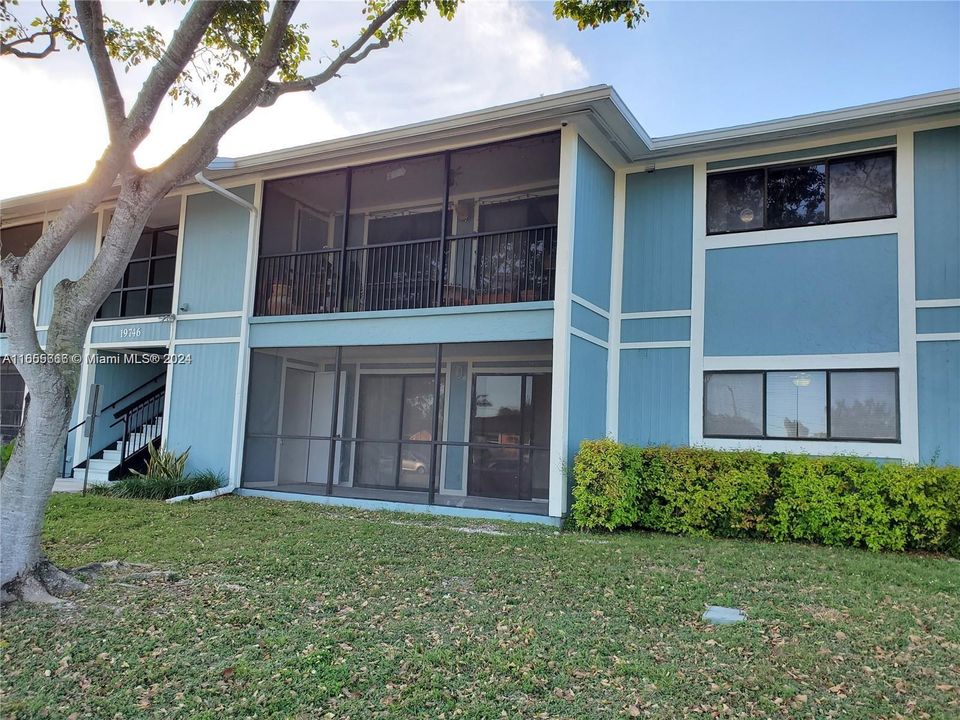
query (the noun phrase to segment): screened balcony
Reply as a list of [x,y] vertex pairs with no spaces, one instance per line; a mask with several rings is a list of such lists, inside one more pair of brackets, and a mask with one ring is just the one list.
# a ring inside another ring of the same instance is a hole
[[559,162],[559,137],[556,133],[491,145],[270,182],[266,183],[255,299],[255,315],[266,316],[409,309],[543,301],[554,298]]

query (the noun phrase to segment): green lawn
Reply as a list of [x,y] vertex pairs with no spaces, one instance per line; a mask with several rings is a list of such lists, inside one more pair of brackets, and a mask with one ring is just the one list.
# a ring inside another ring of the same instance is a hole
[[[54,496],[45,533],[48,554],[63,567],[116,558],[178,573],[171,577],[125,578],[131,569],[103,575],[69,610],[16,606],[3,612],[3,717],[100,718],[388,718],[842,717],[960,717],[960,562],[940,558],[870,554],[862,551],[638,534],[592,535],[504,523],[484,523],[229,497],[201,503],[177,505],[96,497]],[[737,605],[751,616],[743,625],[714,628],[699,621],[705,604]]]

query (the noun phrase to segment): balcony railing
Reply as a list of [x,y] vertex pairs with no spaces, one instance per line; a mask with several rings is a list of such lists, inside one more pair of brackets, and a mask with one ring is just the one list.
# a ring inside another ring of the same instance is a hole
[[482,233],[445,239],[423,240],[303,253],[262,256],[259,260],[254,313],[261,316],[406,309],[553,300],[557,233],[555,225],[501,232]]

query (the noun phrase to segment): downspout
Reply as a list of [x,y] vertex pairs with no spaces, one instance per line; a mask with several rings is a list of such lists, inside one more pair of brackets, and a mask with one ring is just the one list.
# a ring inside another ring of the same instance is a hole
[[[205,177],[201,171],[194,176],[196,182],[221,196],[246,209],[250,214],[250,221],[255,225],[259,210],[255,205]],[[232,476],[228,475],[228,483],[219,489],[175,497],[167,500],[168,504],[189,500],[199,500],[208,499],[233,492],[239,484],[239,471]],[[243,314],[241,318],[241,331],[240,346],[238,356],[238,377],[242,377],[248,334],[247,311],[247,299],[245,295],[244,301]],[[233,455],[234,445],[232,440],[231,447],[231,454]],[[231,466],[234,459],[231,455]]]
[[256,216],[258,212],[256,206],[205,177],[201,171],[193,177],[198,183],[208,188],[214,192],[245,208],[250,212],[252,216]]

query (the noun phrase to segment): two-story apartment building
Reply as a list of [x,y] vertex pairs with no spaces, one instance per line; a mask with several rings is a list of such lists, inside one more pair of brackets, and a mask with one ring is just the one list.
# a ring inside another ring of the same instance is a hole
[[[89,330],[79,409],[94,382],[102,387],[101,415],[92,434],[81,424],[68,436],[64,473],[69,474],[91,454],[90,477],[113,477],[150,441],[190,453],[191,468],[220,470],[239,494],[467,514],[506,513],[518,519],[556,520],[566,513],[570,488],[566,471],[580,440],[608,435],[629,442],[824,454],[842,453],[914,463],[960,464],[960,90],[739,127],[651,140],[610,87],[600,86],[375,133],[214,163],[197,181],[177,189],[156,209],[124,276]],[[73,239],[36,291],[35,321],[42,340],[58,280],[80,275],[94,256],[112,208],[107,201]],[[65,197],[56,191],[12,199],[3,206],[2,252],[24,252]],[[14,367],[2,363],[2,431],[15,431],[24,390]]]

